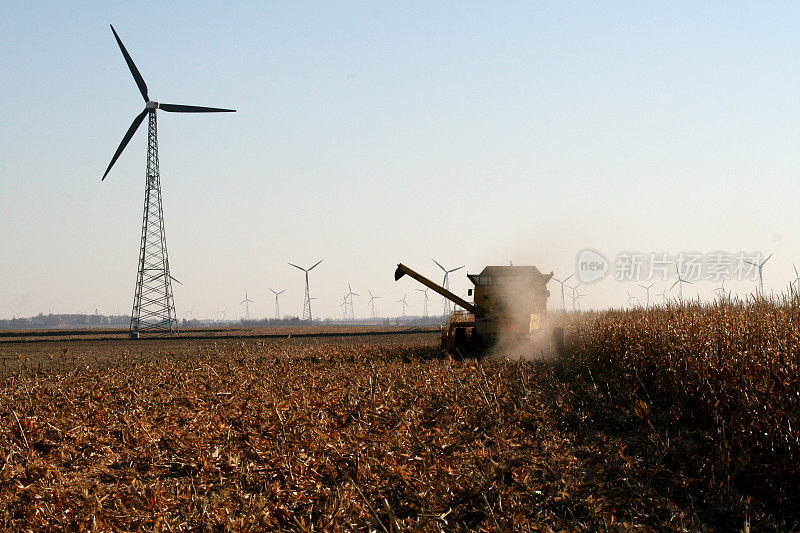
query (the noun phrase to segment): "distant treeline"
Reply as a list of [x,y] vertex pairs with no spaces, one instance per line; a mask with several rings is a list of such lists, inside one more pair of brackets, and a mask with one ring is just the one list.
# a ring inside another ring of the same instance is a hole
[[0,329],[5,330],[36,329],[42,329],[81,326],[87,327],[130,326],[130,316],[122,315],[76,314],[40,314],[33,317],[23,317],[8,319],[0,319]]
[[310,324],[296,316],[290,316],[277,319],[271,318],[231,321],[215,321],[191,319],[181,321],[181,328],[199,328],[224,325],[229,326],[260,327],[300,327],[308,325],[317,326],[345,325],[376,326],[438,326],[444,322],[440,316],[430,317],[409,316],[405,317],[366,318],[353,320],[329,319],[316,319]]
[[[130,324],[130,315],[69,314],[40,314],[33,317],[23,317],[8,319],[0,319],[0,330],[53,329],[69,327],[113,327],[128,328]],[[340,325],[405,326],[436,326],[443,323],[442,317],[438,316],[423,317],[419,316],[408,316],[406,317],[388,317],[371,319],[367,318],[352,321],[337,319],[315,319],[311,325],[320,326]],[[273,318],[253,320],[226,320],[220,321],[212,320],[184,319],[180,321],[180,328],[198,328],[235,326],[258,327],[298,327],[310,324],[295,316],[278,319]]]

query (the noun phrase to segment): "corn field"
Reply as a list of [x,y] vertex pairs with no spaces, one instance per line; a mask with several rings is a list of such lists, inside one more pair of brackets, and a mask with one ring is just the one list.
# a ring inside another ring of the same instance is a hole
[[640,438],[631,440],[631,445],[671,482],[678,493],[690,498],[708,498],[707,505],[718,505],[720,513],[768,511],[784,517],[771,525],[781,530],[796,529],[800,515],[800,357],[800,300],[794,296],[775,299],[723,299],[707,305],[698,302],[644,309],[575,314],[566,320],[570,350],[561,371],[601,404],[618,410],[611,416],[624,432],[638,424]]
[[787,299],[693,303],[655,308],[575,314],[561,317],[567,334],[567,355],[554,361],[512,361],[499,355],[481,360],[454,360],[440,352],[437,332],[378,337],[264,340],[231,339],[142,341],[106,340],[0,343],[0,529],[44,531],[467,531],[786,531],[798,529],[799,454],[798,301]]

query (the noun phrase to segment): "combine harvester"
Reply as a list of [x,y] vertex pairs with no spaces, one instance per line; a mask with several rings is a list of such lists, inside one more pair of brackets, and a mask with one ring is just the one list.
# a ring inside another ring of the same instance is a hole
[[442,333],[442,348],[449,353],[461,357],[470,356],[479,358],[491,351],[514,358],[538,358],[564,354],[565,342],[563,329],[548,326],[546,319],[546,303],[550,293],[546,286],[554,273],[542,274],[535,266],[488,266],[479,274],[467,274],[468,279],[476,286],[467,293],[474,298],[474,303],[470,303],[404,265],[399,263],[394,275],[396,281],[406,275],[418,281],[467,311],[454,311]]

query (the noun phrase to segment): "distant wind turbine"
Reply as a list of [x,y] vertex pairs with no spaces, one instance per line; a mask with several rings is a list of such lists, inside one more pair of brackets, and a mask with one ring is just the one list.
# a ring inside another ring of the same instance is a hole
[[652,283],[648,286],[640,285],[640,287],[646,290],[647,297],[646,302],[646,307],[648,307],[649,309],[650,303],[650,290],[653,286],[656,283]]
[[628,296],[627,301],[627,305],[636,305],[631,302],[635,302],[637,299],[637,297],[632,295],[631,294],[627,289],[626,291]]
[[580,311],[581,308],[580,303],[580,298],[586,296],[586,295],[581,293],[578,291],[576,291],[575,296],[575,301],[577,305],[577,309]]
[[759,295],[763,297],[764,293],[763,282],[763,268],[766,263],[774,254],[770,254],[765,260],[758,264],[750,261],[743,261],[745,262],[758,268],[758,283]]
[[574,276],[574,272],[573,274],[571,274],[563,280],[558,280],[560,279],[553,278],[553,280],[561,284],[561,306],[562,310],[566,311],[565,302],[564,285],[568,280]]
[[255,303],[255,302],[249,299],[246,291],[246,295],[245,299],[239,304],[245,304],[246,310],[245,316],[245,320],[250,320],[249,305],[249,303]]
[[421,289],[417,288],[415,290],[423,293],[424,297],[424,312],[423,316],[427,318],[429,314],[428,311],[428,303],[429,299],[427,291],[430,289]]
[[682,279],[677,264],[676,269],[677,279],[674,284],[669,288],[670,292],[677,284],[679,288],[679,301],[683,303],[683,296],[682,289],[683,283],[694,284],[690,281]]
[[579,286],[583,284],[580,282],[574,286],[567,286],[571,291],[571,310],[573,313],[576,309],[576,304],[577,300],[576,291]]
[[370,298],[368,304],[370,305],[371,309],[372,318],[376,318],[377,315],[376,315],[374,299],[375,300],[381,297],[379,296],[375,296],[370,292],[372,291],[368,291]]
[[718,293],[723,298],[727,296],[730,292],[731,291],[726,291],[725,286],[724,288],[725,279],[722,279],[722,282],[720,286],[714,289],[714,292]]
[[353,292],[351,287],[349,283],[348,284],[348,289],[349,291],[346,297],[349,297],[350,313],[350,320],[354,322],[354,314],[353,297],[356,296],[361,296],[358,294]]
[[[442,285],[446,290],[450,291],[449,280],[449,274],[460,269],[465,268],[465,265],[455,268],[447,270],[444,266],[434,259],[432,259],[436,265],[440,267],[444,273],[443,281]],[[443,298],[443,315],[447,316],[451,314],[450,300],[446,298]]]
[[662,287],[662,292],[656,295],[657,296],[662,298],[662,303],[666,301],[667,298],[666,293],[667,292],[666,288],[666,284],[665,283],[663,289]]
[[402,305],[402,317],[406,317],[406,309],[408,305],[406,301],[406,299],[407,295],[404,295],[403,299],[399,300],[397,300],[397,303],[401,303]]
[[303,268],[297,265],[290,263],[287,264],[305,272],[305,290],[303,314],[303,320],[310,323],[313,321],[311,305],[311,300],[315,298],[310,298],[309,281],[309,272],[319,265],[323,261],[322,259],[308,269]]
[[275,295],[275,317],[276,319],[280,319],[281,315],[280,314],[279,299],[279,295],[285,292],[285,290],[282,290],[278,292],[270,288],[269,290]]

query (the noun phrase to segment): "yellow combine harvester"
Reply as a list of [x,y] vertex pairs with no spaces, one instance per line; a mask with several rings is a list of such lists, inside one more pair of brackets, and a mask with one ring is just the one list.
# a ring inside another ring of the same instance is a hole
[[449,352],[461,356],[472,355],[480,358],[491,347],[497,347],[499,351],[506,349],[517,352],[521,350],[529,352],[514,354],[532,357],[554,353],[561,354],[564,349],[564,333],[562,328],[549,328],[546,322],[546,305],[549,292],[546,286],[554,273],[542,274],[535,266],[488,266],[479,274],[468,274],[468,278],[475,286],[467,293],[474,298],[474,303],[470,303],[402,264],[398,264],[395,274],[395,281],[408,275],[466,310],[452,314],[442,335],[442,347]]

